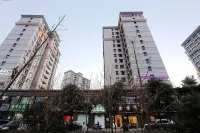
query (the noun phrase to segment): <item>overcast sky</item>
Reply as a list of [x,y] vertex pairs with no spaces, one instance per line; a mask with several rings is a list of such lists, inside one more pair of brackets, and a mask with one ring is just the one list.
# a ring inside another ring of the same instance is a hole
[[119,14],[119,12],[126,11],[143,11],[144,16],[147,20],[148,25],[156,43],[172,83],[179,87],[183,78],[188,75],[193,75],[196,77],[197,73],[195,69],[182,48],[181,44],[200,24],[199,9],[200,1],[198,0],[121,0],[18,0],[2,1],[0,0],[0,43],[4,40],[15,24],[20,18],[21,14],[29,14],[44,15],[49,25],[51,26],[58,21],[58,17],[67,14],[63,27],[69,29],[66,31],[58,31],[62,42],[60,45],[61,57],[57,73],[61,74],[68,70],[72,70],[76,72],[80,72],[89,79],[96,79],[97,75],[99,79],[103,64],[102,37],[102,26],[113,26],[117,25]]

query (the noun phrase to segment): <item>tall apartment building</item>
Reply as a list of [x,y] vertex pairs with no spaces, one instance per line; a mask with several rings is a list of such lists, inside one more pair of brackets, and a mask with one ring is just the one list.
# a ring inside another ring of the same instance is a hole
[[[136,60],[134,54],[134,48],[137,59],[140,73],[140,77],[144,82],[153,77],[159,78],[170,83],[168,75],[160,55],[152,36],[142,12],[120,12],[119,17],[118,26],[103,27],[103,45],[104,67],[104,84],[107,85],[114,84],[118,80],[122,80],[128,85],[132,87],[139,84],[139,80],[138,71],[136,65]],[[133,41],[134,45],[130,42]]]
[[181,44],[184,49],[190,60],[194,66],[196,70],[199,77],[200,77],[200,26],[198,26],[196,30]]
[[[47,36],[47,34],[50,30],[46,21],[43,15],[21,15],[21,19],[17,22],[12,30],[0,46],[0,70],[11,70],[14,68],[18,67],[18,70],[29,60],[35,51],[43,42]],[[11,87],[11,89],[51,89],[53,79],[57,66],[59,60],[60,54],[58,47],[59,47],[60,40],[56,32],[54,32],[52,38],[48,39],[48,40],[42,47],[38,52],[36,56],[32,62],[28,66],[19,76]],[[3,89],[10,81],[10,75],[6,75],[1,73],[0,76],[0,89]]]
[[66,72],[65,71],[64,76],[61,84],[61,88],[62,88],[67,85],[69,84],[73,84],[77,85],[80,89],[90,89],[90,80],[85,78],[84,76],[83,78],[83,74],[79,72],[80,73],[76,73],[71,70],[70,70]]

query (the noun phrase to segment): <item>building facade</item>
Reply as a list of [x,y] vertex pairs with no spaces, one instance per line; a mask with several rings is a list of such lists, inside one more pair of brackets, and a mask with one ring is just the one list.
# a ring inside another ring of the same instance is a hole
[[[29,60],[38,47],[43,43],[47,36],[47,34],[50,30],[46,21],[43,15],[22,15],[19,21],[15,23],[15,26],[0,46],[0,67],[1,71],[0,76],[0,89],[3,89],[10,82],[11,78],[10,74],[4,72],[6,71],[11,71],[15,68],[19,69],[23,67],[25,63]],[[34,59],[19,76],[11,87],[10,89],[50,89],[52,85],[53,78],[56,70],[60,55],[58,47],[59,47],[60,40],[56,32],[54,32],[51,38],[48,39],[41,48]]]
[[107,85],[114,84],[117,80],[121,80],[125,83],[131,87],[139,84],[139,76],[138,74],[137,63],[139,68],[140,77],[144,82],[153,77],[159,78],[168,82],[170,82],[169,77],[156,45],[154,41],[145,19],[142,12],[120,12],[119,17],[118,26],[103,27],[103,45],[104,67],[104,84]]
[[79,72],[80,73],[76,73],[70,70],[66,72],[65,71],[64,76],[62,81],[61,88],[62,88],[68,84],[76,84],[79,88],[84,90],[85,89],[90,89],[90,80],[85,78],[84,76],[83,78],[83,74]]
[[199,48],[200,44],[200,26],[198,26],[196,30],[182,43],[182,47],[184,48],[185,52],[188,56],[190,60],[194,66],[197,72],[199,78],[200,76],[200,46]]

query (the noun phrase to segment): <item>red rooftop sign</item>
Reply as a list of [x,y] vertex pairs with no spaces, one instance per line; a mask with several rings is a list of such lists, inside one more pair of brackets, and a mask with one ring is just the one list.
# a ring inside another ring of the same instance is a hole
[[123,17],[142,17],[142,14],[138,14],[140,13],[136,14],[124,14],[120,15]]

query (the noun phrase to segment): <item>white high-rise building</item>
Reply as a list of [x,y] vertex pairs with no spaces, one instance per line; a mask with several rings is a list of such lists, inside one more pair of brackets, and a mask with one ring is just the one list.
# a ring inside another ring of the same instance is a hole
[[200,44],[200,26],[198,26],[194,32],[182,43],[182,47],[183,47],[190,60],[194,66],[196,70],[199,77],[200,77],[200,46],[199,48]]
[[84,76],[83,78],[83,74],[79,72],[80,73],[76,73],[71,70],[70,70],[66,72],[65,71],[64,76],[62,81],[61,88],[62,88],[67,85],[69,84],[73,84],[77,85],[80,89],[90,89],[90,80],[85,78]]
[[[134,48],[137,59],[140,75],[140,79],[141,77],[143,83],[149,79],[153,77],[159,78],[166,81],[170,83],[168,75],[160,55],[147,24],[142,12],[120,12],[119,17],[118,26],[103,27],[103,45],[104,67],[104,84],[107,85],[114,84],[118,80],[122,80],[128,85],[132,87],[139,84],[138,70],[136,65],[136,61],[134,53]],[[130,42],[133,41],[134,45]]]
[[[14,27],[12,30],[0,46],[0,66],[1,72],[5,70],[11,70],[14,68],[18,67],[18,70],[28,61],[35,51],[43,42],[47,36],[47,34],[50,30],[46,21],[43,15],[22,15],[20,21],[16,22]],[[59,47],[60,40],[56,32],[54,32],[53,36],[48,40],[38,52],[36,57],[34,59],[23,72],[19,76],[11,87],[11,89],[51,89],[53,79],[57,66],[59,60],[60,54],[58,47]],[[0,86],[2,90],[10,81],[10,76],[0,72]]]

